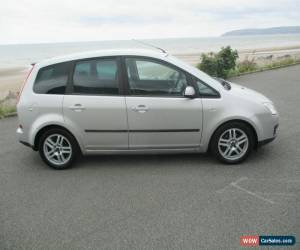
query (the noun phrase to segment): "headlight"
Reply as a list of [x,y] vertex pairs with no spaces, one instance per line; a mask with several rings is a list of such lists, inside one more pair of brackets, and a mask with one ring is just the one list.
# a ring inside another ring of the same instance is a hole
[[277,113],[277,111],[273,104],[269,102],[265,102],[267,103],[263,103],[266,108],[270,111],[272,115],[276,115]]

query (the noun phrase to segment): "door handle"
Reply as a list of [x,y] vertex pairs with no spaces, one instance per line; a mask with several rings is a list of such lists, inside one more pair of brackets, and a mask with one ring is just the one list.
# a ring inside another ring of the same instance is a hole
[[144,105],[137,105],[139,106],[135,106],[131,108],[132,110],[133,111],[141,113],[144,113],[148,111],[148,107]]
[[72,111],[80,112],[84,110],[85,110],[85,106],[84,108],[81,104],[76,104],[72,106],[69,106],[69,109],[74,110]]

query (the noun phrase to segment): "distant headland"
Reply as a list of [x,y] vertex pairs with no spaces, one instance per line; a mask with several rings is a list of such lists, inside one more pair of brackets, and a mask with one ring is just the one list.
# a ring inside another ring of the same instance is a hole
[[224,36],[234,36],[253,35],[265,35],[284,34],[300,34],[300,26],[284,26],[280,27],[263,28],[247,29],[243,29],[230,31],[223,34],[221,35]]

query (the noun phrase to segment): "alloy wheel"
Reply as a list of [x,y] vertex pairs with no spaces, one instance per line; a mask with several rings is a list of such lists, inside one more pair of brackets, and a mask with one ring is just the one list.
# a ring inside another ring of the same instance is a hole
[[225,159],[230,160],[237,160],[243,157],[247,151],[249,146],[249,140],[247,134],[242,130],[238,128],[231,128],[224,131],[219,138],[218,144],[218,148],[219,152]]
[[58,166],[66,164],[71,158],[72,154],[72,149],[71,144],[68,139],[64,136],[60,134],[52,134],[47,137],[44,141],[43,148],[44,154],[47,160],[51,163]]

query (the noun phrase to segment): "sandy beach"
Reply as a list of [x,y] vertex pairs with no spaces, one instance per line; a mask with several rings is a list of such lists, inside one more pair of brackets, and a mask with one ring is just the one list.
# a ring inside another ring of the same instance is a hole
[[0,69],[0,100],[4,99],[8,94],[9,92],[10,91],[16,94],[19,90],[27,74],[28,70],[26,67],[20,68],[22,67],[14,67],[16,68]]
[[[295,58],[300,58],[300,46],[292,46],[269,48],[239,50],[239,60],[250,59],[254,59],[256,63],[260,64],[270,62],[288,55]],[[0,67],[0,100],[2,100],[10,93],[17,93],[19,90],[29,70],[29,68],[25,66],[23,67],[14,67],[2,69]],[[200,60],[201,52],[197,53],[187,54],[174,53],[174,55],[192,65],[196,65]]]

